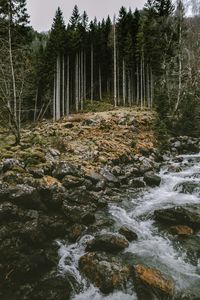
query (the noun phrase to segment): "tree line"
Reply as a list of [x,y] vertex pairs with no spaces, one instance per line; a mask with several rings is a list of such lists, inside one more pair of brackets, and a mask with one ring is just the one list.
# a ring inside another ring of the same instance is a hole
[[19,142],[21,123],[28,120],[36,121],[44,117],[53,118],[54,121],[73,112],[82,112],[88,100],[95,106],[96,101],[109,101],[115,106],[131,106],[135,105],[141,108],[156,108],[160,117],[173,132],[185,132],[189,134],[199,134],[200,123],[199,116],[199,89],[198,85],[199,75],[199,47],[198,43],[199,27],[199,10],[190,18],[185,16],[185,7],[182,0],[177,0],[175,4],[170,0],[148,0],[143,9],[133,11],[122,6],[117,16],[99,21],[96,18],[90,22],[86,12],[80,13],[78,7],[74,7],[69,23],[65,24],[62,11],[59,7],[56,12],[50,32],[46,33],[38,33],[29,26],[29,17],[26,10],[26,0],[0,0],[0,78],[1,86],[0,91],[1,121],[2,125],[9,127]]

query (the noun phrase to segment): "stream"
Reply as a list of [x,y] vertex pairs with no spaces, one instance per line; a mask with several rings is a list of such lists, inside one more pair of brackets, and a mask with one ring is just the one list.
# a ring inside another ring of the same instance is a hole
[[[160,186],[155,188],[145,188],[137,190],[131,189],[124,193],[124,199],[119,203],[113,203],[109,204],[109,209],[104,213],[104,217],[114,220],[114,225],[106,229],[109,232],[117,232],[122,225],[128,225],[138,236],[138,240],[130,242],[129,246],[123,253],[126,257],[130,257],[134,262],[146,265],[159,270],[164,274],[168,275],[173,280],[175,287],[175,295],[184,294],[191,295],[196,299],[200,299],[200,259],[194,258],[192,252],[186,250],[187,248],[181,243],[177,237],[173,237],[157,223],[153,220],[153,214],[155,210],[169,208],[177,206],[190,206],[193,210],[198,209],[200,202],[200,154],[194,155],[185,155],[179,156],[165,163],[158,174],[162,179]],[[79,273],[78,266],[79,259],[85,252],[85,246],[87,241],[92,239],[93,235],[88,231],[79,241],[73,244],[68,244],[63,241],[57,241],[60,247],[59,250],[59,272],[67,274],[75,278],[79,286],[79,292],[74,286],[74,294],[71,299],[76,300],[99,300],[103,299],[108,300],[134,300],[138,299],[133,286],[129,287],[126,290],[114,293],[106,296],[101,294],[98,289],[91,284]],[[183,183],[195,183],[197,188],[190,193],[181,191],[178,187]],[[200,232],[197,232],[193,238],[200,242]]]

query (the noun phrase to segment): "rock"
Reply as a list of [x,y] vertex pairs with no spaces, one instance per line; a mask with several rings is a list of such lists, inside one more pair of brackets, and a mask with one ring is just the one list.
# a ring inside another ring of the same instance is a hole
[[102,173],[103,176],[106,180],[107,181],[110,183],[116,184],[118,185],[119,183],[119,179],[107,170],[104,169]]
[[54,177],[60,180],[61,180],[67,175],[77,176],[81,176],[81,172],[77,167],[72,164],[68,162],[60,161],[55,167],[55,168],[52,173]]
[[86,226],[80,224],[76,224],[74,225],[69,228],[69,232],[68,236],[70,240],[70,241],[75,242],[82,234],[85,231],[86,227]]
[[199,229],[200,227],[200,214],[196,213],[182,207],[173,207],[173,208],[157,210],[154,213],[155,220],[165,224],[169,224],[181,225],[179,224],[185,225],[191,227],[195,229]]
[[174,188],[174,190],[179,192],[180,193],[190,194],[197,193],[200,195],[200,185],[199,183],[191,182],[182,182],[184,183],[177,184]]
[[82,185],[84,182],[84,178],[76,177],[71,175],[67,175],[63,178],[62,182],[64,187],[68,188],[72,188]]
[[74,127],[74,124],[71,122],[67,122],[64,126],[64,128],[70,129]]
[[17,185],[8,192],[10,192],[9,199],[10,201],[19,206],[30,209],[40,209],[45,210],[45,206],[44,205],[41,201],[40,196],[36,188],[23,184],[24,185]]
[[20,164],[19,160],[12,158],[7,158],[9,159],[5,159],[3,162],[3,167],[2,165],[3,172],[5,172],[13,169],[13,167],[18,166],[20,166]]
[[54,178],[50,176],[45,176],[43,177],[43,181],[42,185],[43,184],[45,188],[60,187],[62,186],[61,182],[55,178]]
[[130,242],[134,240],[138,240],[136,239],[138,238],[136,233],[131,230],[131,229],[126,226],[122,226],[119,230],[119,233],[124,236],[125,236],[126,239]]
[[123,289],[127,282],[130,276],[130,270],[128,266],[124,265],[115,257],[110,258],[104,253],[98,253],[92,252],[86,254],[80,258],[79,263],[80,270],[87,276],[92,283],[100,289],[100,291],[106,294],[111,292],[116,289]]
[[30,167],[29,166],[28,171],[31,175],[33,175],[34,178],[42,178],[44,175],[44,169],[39,167]]
[[87,174],[87,178],[89,178],[92,182],[96,184],[97,183],[103,181],[105,181],[105,179],[102,175],[98,173],[93,170],[91,171]]
[[37,283],[32,286],[28,285],[21,287],[21,293],[23,293],[25,297],[20,299],[42,300],[46,299],[51,300],[69,300],[72,290],[72,285],[68,277],[66,277],[62,275],[60,275],[56,272],[50,272],[50,273],[42,277]]
[[[135,266],[134,267],[134,276],[136,280],[136,289],[139,295],[139,299],[144,297],[144,299],[155,299],[155,296],[157,296],[156,299],[168,299],[172,299],[174,289],[173,282],[165,277],[159,270],[151,268],[141,265],[137,265]],[[151,297],[153,293],[154,297]]]
[[100,234],[98,235],[93,239],[87,242],[86,251],[98,251],[113,252],[117,252],[123,250],[128,247],[129,244],[127,240],[123,236],[116,234],[107,233],[105,234]]
[[88,205],[78,205],[80,206],[73,205],[69,205],[69,203],[65,201],[64,202],[62,208],[63,213],[64,213],[68,220],[72,221],[74,223],[82,223],[88,225],[86,224],[91,224],[95,222],[95,215],[96,207],[94,204]]
[[129,185],[134,188],[141,188],[145,187],[145,184],[143,180],[137,179],[132,179],[129,181]]
[[189,236],[194,234],[194,230],[191,228],[187,226],[179,225],[175,226],[172,226],[170,229],[171,233],[174,234],[181,236]]
[[147,172],[149,173],[145,173],[144,178],[144,182],[145,180],[146,184],[152,187],[159,186],[161,182],[161,177],[158,176],[151,172]]

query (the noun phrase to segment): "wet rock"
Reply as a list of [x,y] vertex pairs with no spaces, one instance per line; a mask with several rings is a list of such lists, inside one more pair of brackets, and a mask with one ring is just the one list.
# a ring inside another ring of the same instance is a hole
[[60,180],[61,180],[67,175],[77,176],[81,176],[82,174],[82,173],[77,167],[72,164],[68,162],[60,161],[55,167],[55,168],[52,173],[54,177]]
[[172,299],[173,295],[174,286],[172,281],[164,276],[159,270],[151,268],[141,265],[137,265],[135,266],[134,267],[134,276],[136,280],[136,290],[140,299],[164,299]]
[[129,244],[127,240],[121,235],[108,233],[106,234],[102,234],[98,235],[93,239],[87,242],[86,251],[100,251],[113,252],[117,252],[123,250],[128,247]]
[[79,263],[80,270],[88,277],[91,282],[101,290],[101,292],[106,293],[106,294],[111,292],[115,289],[120,289],[122,290],[125,286],[130,276],[130,270],[128,266],[124,265],[115,257],[110,258],[104,253],[98,253],[92,252],[86,254],[80,258]]
[[70,241],[75,242],[82,234],[85,231],[86,227],[86,226],[80,224],[76,224],[72,226],[69,229],[68,238],[69,236]]
[[144,182],[145,180],[146,184],[152,187],[159,186],[161,182],[161,177],[158,176],[151,172],[147,172],[149,173],[145,173],[144,178]]
[[180,224],[188,226],[193,228],[196,229],[200,228],[200,214],[196,213],[182,207],[173,207],[173,208],[157,210],[154,212],[154,216],[156,220],[162,223],[167,224],[171,224],[180,225]]
[[134,240],[138,240],[136,239],[138,238],[136,233],[126,226],[122,226],[119,230],[119,233],[124,236],[125,236],[126,239],[130,242]]
[[189,236],[194,234],[194,230],[191,228],[187,226],[179,225],[177,226],[172,226],[170,229],[171,233],[176,235],[186,237],[184,236]]
[[182,182],[184,183],[177,184],[174,188],[174,190],[180,192],[180,193],[191,194],[196,193],[200,194],[200,187],[199,183],[191,182]]

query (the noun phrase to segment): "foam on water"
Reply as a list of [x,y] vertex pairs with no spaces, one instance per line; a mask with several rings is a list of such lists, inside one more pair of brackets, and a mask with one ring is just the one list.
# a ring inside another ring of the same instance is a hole
[[[186,254],[178,247],[174,245],[172,241],[168,239],[167,235],[161,234],[158,229],[154,224],[152,217],[154,210],[189,204],[191,205],[200,203],[199,195],[195,194],[184,194],[174,190],[175,185],[185,182],[190,182],[200,183],[200,178],[193,178],[192,175],[200,172],[200,154],[196,155],[187,155],[181,156],[184,162],[176,163],[176,166],[184,166],[183,170],[179,172],[168,172],[167,167],[163,167],[159,174],[162,179],[160,187],[154,188],[150,188],[140,193],[133,199],[128,207],[122,205],[109,205],[109,214],[114,218],[119,227],[122,225],[128,225],[132,230],[136,232],[138,236],[138,240],[131,243],[125,252],[131,253],[140,259],[142,263],[158,269],[173,278],[176,286],[176,290],[191,290],[200,293],[200,260],[197,266],[192,265],[187,259]],[[128,294],[124,292],[117,292],[108,296],[103,296],[99,290],[82,278],[78,270],[78,261],[80,256],[84,254],[85,244],[92,236],[86,235],[79,242],[72,245],[65,245],[59,242],[60,248],[59,253],[60,257],[59,268],[60,272],[70,272],[83,287],[81,293],[73,296],[72,300],[130,300],[137,300],[136,294]],[[189,165],[190,160],[194,161]]]

